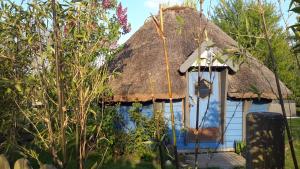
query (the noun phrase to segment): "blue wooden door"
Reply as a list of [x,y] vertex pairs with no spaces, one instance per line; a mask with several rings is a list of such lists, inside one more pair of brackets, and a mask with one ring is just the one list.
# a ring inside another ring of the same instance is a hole
[[[200,140],[208,142],[215,142],[219,139],[220,135],[220,127],[221,123],[220,110],[220,85],[219,80],[220,72],[214,71],[210,73],[208,72],[201,72],[202,81],[205,81],[210,88],[210,96],[206,95],[202,95],[200,98],[200,103],[199,108],[200,112],[199,117]],[[190,125],[189,142],[194,142],[192,130],[195,131],[196,125],[197,99],[197,90],[203,90],[203,85],[196,87],[198,83],[198,72],[190,72],[189,81],[189,91],[190,113]],[[202,94],[200,91],[200,95]]]

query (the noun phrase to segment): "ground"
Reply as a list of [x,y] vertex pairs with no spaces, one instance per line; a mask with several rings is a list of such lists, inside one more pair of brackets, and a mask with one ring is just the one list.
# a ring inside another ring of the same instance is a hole
[[[111,163],[105,166],[104,168],[107,169],[146,169],[159,168],[157,163],[141,161],[141,162],[134,164],[129,161],[120,161],[116,163]],[[295,151],[297,156],[299,166],[300,164],[300,118],[296,118],[294,119],[288,119],[289,125],[290,123],[291,131],[293,136],[294,142]],[[286,155],[284,156],[286,157],[285,162],[285,167],[286,169],[290,169],[294,168],[293,161],[291,155],[289,146],[288,141],[286,136],[285,147],[286,147],[285,150]],[[206,168],[209,169],[220,169],[218,168]],[[236,167],[236,169],[239,168],[244,168],[242,167]],[[169,169],[174,168],[170,166]]]
[[[295,118],[297,119],[289,119],[288,121],[291,127],[291,131],[293,136],[295,150],[298,162],[298,165],[300,165],[300,118]],[[293,162],[287,137],[286,136],[285,149],[286,150],[285,153],[286,153],[285,158],[286,156],[285,163],[285,167],[286,169],[290,169],[294,168]]]
[[[242,168],[244,165],[245,167],[245,159],[241,156],[233,152],[219,152],[221,153],[216,153],[206,154],[206,153],[198,155],[198,166],[200,166],[200,168],[218,168],[218,166],[222,166],[222,169],[235,169],[239,167]],[[194,166],[194,159],[195,159],[194,155],[187,155],[186,158],[186,163],[190,164],[188,165],[190,166]]]

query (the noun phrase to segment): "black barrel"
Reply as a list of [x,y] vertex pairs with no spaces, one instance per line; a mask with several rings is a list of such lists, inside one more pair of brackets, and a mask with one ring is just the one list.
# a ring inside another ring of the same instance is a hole
[[246,161],[246,169],[284,169],[284,141],[285,131],[284,120],[283,116],[279,113],[263,112],[255,112],[253,113],[248,113],[246,119],[246,142],[247,146]]

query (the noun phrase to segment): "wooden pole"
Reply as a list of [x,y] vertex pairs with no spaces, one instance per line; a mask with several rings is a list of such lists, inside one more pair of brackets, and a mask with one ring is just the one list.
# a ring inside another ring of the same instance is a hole
[[[278,71],[276,62],[276,58],[274,56],[273,50],[271,44],[271,40],[270,40],[267,28],[263,10],[261,7],[260,12],[263,26],[262,29],[264,33],[265,37],[269,50],[269,56],[271,59],[274,73],[275,77],[276,84],[278,92],[280,105],[281,105],[281,109],[284,117],[284,123],[286,128],[288,139],[289,145],[291,150],[291,154],[293,159],[295,169],[299,169],[296,157],[294,148],[293,141],[290,130],[289,125],[287,119],[286,112],[284,106],[283,98],[281,89],[278,75]],[[261,6],[261,2],[262,1],[258,0],[259,5]]]
[[175,127],[175,120],[173,106],[172,86],[172,82],[170,76],[170,72],[168,54],[168,50],[167,45],[166,38],[164,35],[164,29],[163,14],[163,10],[161,4],[160,6],[160,27],[161,31],[163,34],[163,36],[161,36],[163,41],[164,52],[166,68],[166,72],[168,84],[168,90],[170,105],[171,120],[172,128],[173,144],[175,160],[176,169],[179,169],[178,157],[177,152],[176,132]]
[[175,125],[175,120],[173,106],[172,87],[171,89],[172,83],[170,76],[170,70],[169,65],[167,43],[166,38],[164,34],[163,15],[163,10],[161,4],[160,6],[160,22],[159,24],[157,20],[153,15],[152,18],[154,23],[157,29],[157,31],[159,35],[163,42],[164,53],[165,59],[166,68],[166,72],[168,84],[168,92],[170,104],[171,122],[172,126],[173,144],[175,160],[176,169],[179,169],[178,157],[177,152],[176,136]]

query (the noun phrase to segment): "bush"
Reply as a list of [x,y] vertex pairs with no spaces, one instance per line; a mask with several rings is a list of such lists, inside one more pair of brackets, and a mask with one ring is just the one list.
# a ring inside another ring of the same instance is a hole
[[133,103],[132,107],[129,111],[129,115],[131,119],[134,123],[135,124],[135,128],[128,133],[128,140],[130,144],[127,144],[126,149],[126,151],[125,149],[127,155],[132,155],[136,157],[147,161],[152,161],[155,157],[156,159],[156,154],[155,152],[159,142],[156,137],[156,134],[157,130],[160,130],[160,133],[164,133],[165,129],[165,124],[159,119],[163,119],[160,117],[155,117],[155,115],[154,115],[150,118],[142,114],[142,104],[138,103]]

